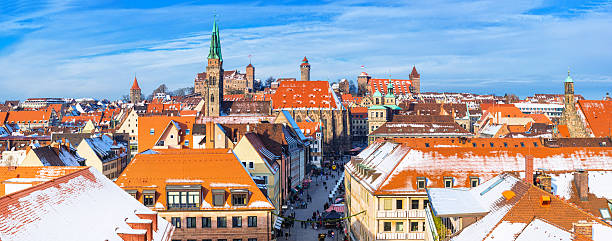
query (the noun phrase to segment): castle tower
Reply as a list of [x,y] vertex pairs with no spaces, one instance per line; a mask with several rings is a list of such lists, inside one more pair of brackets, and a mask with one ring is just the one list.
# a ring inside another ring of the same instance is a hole
[[222,66],[223,62],[221,52],[219,30],[216,19],[213,25],[213,29],[212,33],[207,65],[206,70],[206,78],[202,88],[201,94],[205,101],[205,104],[203,112],[204,116],[219,116],[221,112],[220,110],[223,99],[223,70]]
[[564,109],[560,120],[560,124],[567,126],[570,137],[588,137],[588,134],[582,120],[578,115],[575,105],[574,90],[574,83],[571,77],[568,69],[568,75],[564,82]]
[[136,77],[135,76],[132,87],[130,89],[130,102],[135,104],[140,102],[142,98],[141,90],[138,84]]
[[250,63],[249,64],[246,68],[246,78],[247,84],[246,82],[247,90],[250,92],[254,92],[253,87],[254,80],[255,74],[255,70],[254,66]]
[[358,87],[358,91],[357,95],[359,96],[363,96],[367,95],[368,89],[368,85],[371,78],[366,72],[361,72],[361,74],[357,77]]
[[420,94],[420,75],[417,71],[415,66],[414,65],[411,74],[410,72],[409,79],[411,80],[411,84],[413,88],[411,90],[412,94]]
[[306,57],[305,56],[300,65],[301,76],[301,80],[303,81],[309,81],[310,79],[310,65]]

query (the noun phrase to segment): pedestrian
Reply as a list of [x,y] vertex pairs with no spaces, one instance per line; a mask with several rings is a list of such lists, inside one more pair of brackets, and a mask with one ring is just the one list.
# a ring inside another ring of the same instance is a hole
[[285,240],[288,240],[288,236],[289,236],[287,232],[285,232]]

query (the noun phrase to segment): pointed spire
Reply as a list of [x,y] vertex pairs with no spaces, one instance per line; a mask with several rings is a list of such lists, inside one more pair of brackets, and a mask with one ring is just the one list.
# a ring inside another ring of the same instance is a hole
[[140,88],[138,84],[136,76],[135,76],[132,87],[131,86],[131,90],[140,90]]
[[218,59],[222,62],[221,48],[220,41],[219,30],[216,18],[215,18],[213,26],[213,31],[211,37],[210,49],[209,52],[208,59]]
[[420,78],[420,75],[417,71],[415,66],[413,64],[413,68],[410,74],[410,77],[415,78]]
[[573,80],[570,75],[570,70],[568,66],[568,75],[566,79],[565,78],[565,82],[573,82]]

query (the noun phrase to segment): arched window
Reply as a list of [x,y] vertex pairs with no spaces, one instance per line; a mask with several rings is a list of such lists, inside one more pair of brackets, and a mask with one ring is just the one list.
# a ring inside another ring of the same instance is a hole
[[211,94],[211,99],[210,97],[211,102],[215,103],[214,102],[214,96],[215,95]]

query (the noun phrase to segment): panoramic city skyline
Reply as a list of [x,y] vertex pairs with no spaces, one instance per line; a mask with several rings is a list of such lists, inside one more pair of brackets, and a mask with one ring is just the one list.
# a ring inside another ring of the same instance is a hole
[[576,82],[576,93],[591,99],[600,99],[612,88],[612,72],[607,65],[612,62],[611,47],[607,42],[612,35],[612,12],[609,2],[547,1],[479,1],[475,2],[429,1],[372,4],[365,1],[312,1],[307,3],[292,1],[277,3],[238,1],[220,5],[209,1],[134,3],[107,2],[99,3],[71,2],[27,2],[3,5],[0,20],[0,64],[5,68],[0,74],[0,88],[10,90],[2,99],[25,99],[31,97],[88,97],[118,99],[127,94],[135,73],[145,95],[162,83],[173,89],[192,86],[195,74],[204,70],[213,16],[217,15],[221,29],[225,70],[242,70],[249,62],[249,54],[256,69],[256,79],[299,77],[298,65],[303,57],[307,56],[312,66],[311,79],[333,81],[344,77],[354,82],[362,70],[377,78],[407,78],[414,65],[422,75],[422,91],[494,94],[514,93],[522,97],[536,93],[562,94],[560,86],[569,67]]

